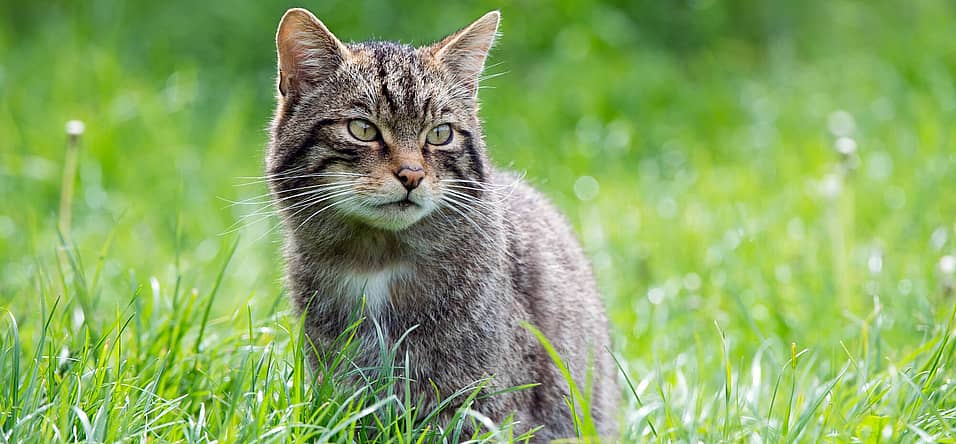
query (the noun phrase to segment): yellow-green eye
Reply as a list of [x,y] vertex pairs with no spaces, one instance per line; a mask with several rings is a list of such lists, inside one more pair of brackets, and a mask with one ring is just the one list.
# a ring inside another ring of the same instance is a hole
[[354,119],[349,121],[347,126],[350,134],[358,140],[368,142],[373,141],[378,138],[379,133],[377,128],[371,123],[363,119]]
[[452,128],[448,123],[436,126],[429,131],[426,137],[427,143],[431,145],[444,145],[449,143],[452,138]]

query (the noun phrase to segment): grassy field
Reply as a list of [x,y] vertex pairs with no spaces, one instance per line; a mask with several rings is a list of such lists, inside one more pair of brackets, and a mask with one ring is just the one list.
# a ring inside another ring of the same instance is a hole
[[[615,351],[627,380],[621,441],[702,442],[956,442],[956,193],[956,9],[951,2],[768,1],[764,2],[496,2],[470,6],[372,0],[305,3],[344,40],[378,38],[420,43],[434,40],[496,7],[504,14],[501,36],[481,96],[488,144],[497,163],[522,172],[570,216],[594,264],[613,322]],[[414,401],[403,395],[403,381],[386,375],[357,391],[344,390],[330,379],[315,385],[305,369],[301,331],[281,290],[276,219],[254,215],[263,206],[228,203],[264,194],[261,161],[273,99],[275,25],[288,4],[272,2],[18,2],[0,0],[0,441],[372,442],[458,442],[460,430],[413,420]],[[69,229],[57,230],[67,142],[64,123],[83,120]],[[477,440],[519,441],[505,424],[488,424]],[[463,414],[458,424],[482,418]]]

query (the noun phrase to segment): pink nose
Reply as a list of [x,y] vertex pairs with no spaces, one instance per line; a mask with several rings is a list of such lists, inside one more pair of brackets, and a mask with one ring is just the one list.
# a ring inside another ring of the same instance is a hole
[[396,176],[406,189],[410,191],[418,187],[422,180],[425,176],[425,172],[421,166],[413,165],[403,165],[395,174]]

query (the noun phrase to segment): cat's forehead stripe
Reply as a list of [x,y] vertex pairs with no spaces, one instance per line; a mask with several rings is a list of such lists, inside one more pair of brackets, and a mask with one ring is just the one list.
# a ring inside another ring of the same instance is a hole
[[392,95],[392,91],[389,87],[389,68],[388,63],[389,59],[384,46],[376,46],[373,51],[375,61],[378,68],[378,79],[380,96],[384,98],[390,112],[394,114],[400,109],[396,101]]
[[[372,65],[375,79],[370,79],[378,91],[376,104],[378,109],[391,115],[403,115],[410,118],[425,118],[428,113],[431,101],[426,74],[420,55],[415,52],[413,48],[389,43],[373,42],[359,45],[355,48],[356,52],[365,53],[357,59]],[[422,110],[422,115],[408,115],[409,113],[418,114],[417,110]]]

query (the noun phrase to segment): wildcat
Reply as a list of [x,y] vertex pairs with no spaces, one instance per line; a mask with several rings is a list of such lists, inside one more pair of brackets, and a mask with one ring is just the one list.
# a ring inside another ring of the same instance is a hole
[[539,342],[521,323],[526,321],[542,331],[565,360],[580,388],[592,377],[591,412],[601,436],[616,436],[617,381],[609,353],[608,321],[589,266],[567,221],[545,198],[514,175],[493,167],[488,158],[478,116],[478,81],[498,28],[499,14],[496,10],[432,45],[418,48],[390,42],[341,43],[314,14],[302,9],[291,9],[282,17],[277,34],[278,64],[278,96],[266,158],[267,178],[283,222],[286,283],[296,308],[303,314],[305,332],[318,350],[329,347],[348,325],[360,304],[375,322],[364,322],[357,333],[363,344],[355,363],[374,368],[380,356],[376,335],[392,343],[407,333],[399,345],[399,356],[407,356],[412,389],[422,401],[422,412],[456,391],[491,375],[490,391],[538,382],[535,388],[480,399],[472,408],[498,422],[513,414],[523,431],[540,425],[535,442],[576,435],[566,399],[570,388]]

